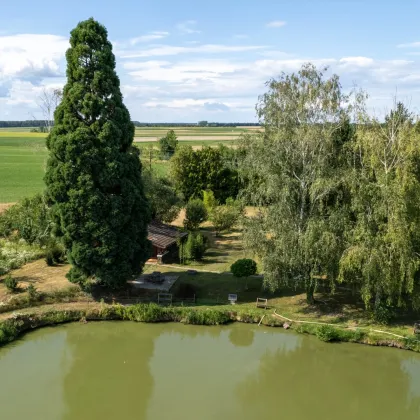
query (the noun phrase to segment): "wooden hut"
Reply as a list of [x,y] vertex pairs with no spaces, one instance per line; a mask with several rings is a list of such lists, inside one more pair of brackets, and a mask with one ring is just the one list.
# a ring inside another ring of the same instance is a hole
[[181,232],[180,230],[173,226],[161,223],[153,220],[148,227],[148,238],[152,243],[153,252],[152,253],[151,260],[155,260],[159,263],[169,263],[178,260],[178,244],[177,246],[178,239],[186,237],[189,233],[185,232]]

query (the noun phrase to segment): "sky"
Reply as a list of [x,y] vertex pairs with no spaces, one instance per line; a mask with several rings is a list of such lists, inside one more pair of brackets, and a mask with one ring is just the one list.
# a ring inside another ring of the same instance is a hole
[[257,122],[255,107],[259,96],[266,91],[265,82],[282,74],[298,71],[302,64],[310,61],[318,67],[328,65],[330,74],[338,73],[344,90],[348,91],[356,86],[369,93],[368,106],[371,113],[381,116],[392,107],[394,97],[406,103],[413,112],[420,114],[420,1],[336,0],[215,0],[209,1],[175,0],[75,0],[64,2],[49,0],[12,0],[2,2],[0,17],[0,120],[24,120],[43,117],[37,103],[42,90],[62,87],[65,83],[65,57],[70,31],[81,21],[92,17],[107,27],[115,55],[124,99],[133,120],[144,122],[196,122],[200,120],[223,122]]

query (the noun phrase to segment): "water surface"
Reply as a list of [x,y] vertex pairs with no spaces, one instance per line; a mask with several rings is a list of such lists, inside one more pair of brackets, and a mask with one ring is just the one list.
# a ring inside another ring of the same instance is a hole
[[1,420],[35,420],[182,419],[253,420],[257,418],[301,420],[306,419],[319,420],[323,419],[418,420],[420,416],[420,356],[413,353],[385,348],[376,348],[352,344],[325,344],[312,337],[298,335],[288,331],[239,324],[223,327],[186,326],[178,324],[144,324],[117,322],[75,324],[39,330],[0,350],[0,400]]

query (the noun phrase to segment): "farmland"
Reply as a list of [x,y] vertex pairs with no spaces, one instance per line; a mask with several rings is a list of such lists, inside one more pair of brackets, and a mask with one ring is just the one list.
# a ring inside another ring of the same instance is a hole
[[[47,157],[47,150],[45,146],[45,134],[29,132],[30,128],[0,129],[0,203],[7,203],[14,202],[42,191],[44,187],[43,178]],[[241,134],[249,128],[221,127],[178,127],[174,129],[182,145],[190,145],[195,148],[199,148],[205,145],[213,147],[222,144],[233,147]],[[158,148],[157,140],[168,132],[169,127],[142,127],[135,130],[135,145],[140,148],[152,146]],[[167,172],[169,166],[167,161],[159,161],[153,160],[152,166],[158,174],[163,175]]]

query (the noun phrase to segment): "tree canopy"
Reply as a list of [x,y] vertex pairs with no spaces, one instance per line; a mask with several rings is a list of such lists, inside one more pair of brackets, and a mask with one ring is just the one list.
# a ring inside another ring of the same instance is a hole
[[47,139],[49,154],[45,178],[48,198],[53,206],[53,213],[56,226],[56,234],[61,237],[66,248],[72,267],[68,275],[72,282],[82,282],[88,277],[93,276],[100,282],[112,287],[121,287],[134,274],[140,273],[150,251],[150,244],[147,238],[147,227],[150,220],[150,213],[143,187],[138,149],[132,147],[134,128],[129,113],[123,102],[119,79],[115,71],[115,59],[106,28],[91,18],[78,24],[71,33],[70,46],[66,53],[67,65],[67,82],[63,91],[63,97],[54,114],[54,125]]
[[349,134],[344,128],[348,127],[349,98],[343,95],[337,75],[325,78],[325,69],[319,70],[310,64],[305,64],[299,72],[290,75],[283,73],[278,80],[274,79],[267,82],[268,92],[260,97],[256,110],[265,131],[244,135],[240,146],[247,152],[243,155],[240,167],[242,177],[248,179],[244,195],[255,206],[263,206],[265,210],[245,224],[245,240],[249,248],[262,258],[266,284],[274,289],[283,284],[306,287],[308,301],[312,302],[318,274],[327,274],[329,279],[336,278],[348,218],[343,187],[345,176],[337,157]]
[[184,196],[185,200],[192,198],[203,198],[203,190],[209,190],[213,191],[215,197],[220,203],[224,203],[228,197],[236,197],[239,190],[239,184],[238,173],[231,165],[232,156],[231,158],[232,151],[223,146],[217,148],[205,147],[199,150],[193,150],[191,146],[181,146],[171,160],[171,173],[177,188]]
[[267,285],[274,289],[284,285],[296,287],[306,286],[308,302],[314,302],[314,295],[319,279],[325,279],[333,289],[337,283],[347,283],[359,292],[367,308],[372,310],[377,319],[389,317],[392,308],[405,306],[409,303],[420,309],[420,154],[419,133],[412,114],[401,102],[397,102],[382,122],[367,115],[363,92],[344,95],[337,76],[326,77],[325,70],[306,63],[298,73],[280,75],[280,79],[268,81],[268,92],[261,96],[257,108],[264,131],[244,135],[241,144],[240,175],[247,180],[243,196],[260,209],[256,216],[246,222],[244,235],[246,246],[261,258]]
[[177,137],[174,130],[169,130],[165,136],[161,138],[160,137],[159,143],[161,155],[162,159],[168,159],[173,156],[175,152],[178,145],[178,142]]

